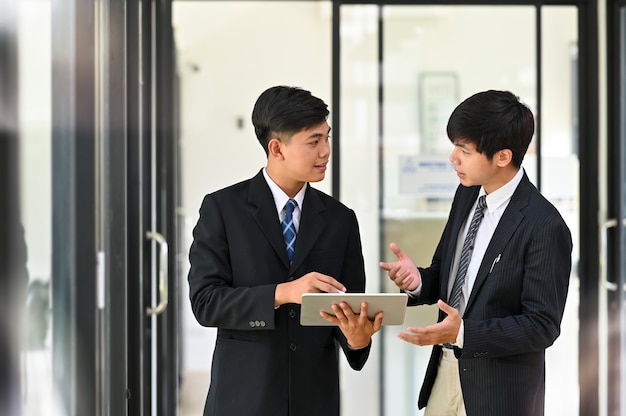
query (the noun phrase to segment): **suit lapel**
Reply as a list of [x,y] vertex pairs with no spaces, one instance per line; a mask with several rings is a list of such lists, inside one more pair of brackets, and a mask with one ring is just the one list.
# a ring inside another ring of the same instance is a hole
[[525,173],[522,180],[516,189],[496,228],[488,246],[478,271],[476,279],[466,307],[466,312],[471,308],[475,297],[474,294],[478,292],[489,276],[493,265],[496,260],[501,254],[511,239],[514,233],[524,219],[524,214],[520,211],[529,204],[528,203],[531,185]]
[[252,215],[265,236],[268,240],[275,251],[287,267],[289,267],[289,262],[287,254],[280,224],[275,207],[275,203],[271,191],[264,178],[261,170],[256,176],[251,179],[248,200],[250,204],[254,207]]

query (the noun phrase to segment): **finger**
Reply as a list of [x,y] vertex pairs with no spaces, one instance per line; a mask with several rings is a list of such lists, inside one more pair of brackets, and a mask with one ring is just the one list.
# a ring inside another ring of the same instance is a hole
[[379,262],[379,267],[384,270],[386,271],[390,271],[392,269],[393,265],[393,263],[391,263],[381,262],[383,261]]
[[367,302],[361,302],[360,307],[360,314],[363,315],[367,316],[368,310],[368,306]]
[[344,316],[348,319],[351,317],[352,317],[355,315],[353,311],[349,305],[345,302],[342,301],[340,304],[340,307]]
[[376,314],[373,326],[374,326],[374,332],[378,332],[382,326],[383,319],[384,315],[382,311],[381,311]]
[[369,321],[368,308],[368,304],[365,302],[361,302],[360,307],[359,319],[362,321]]
[[345,312],[342,307],[336,304],[332,304],[332,308],[337,319],[340,324],[346,322],[348,319]]
[[332,282],[328,282],[321,279],[316,279],[311,282],[311,284],[315,290],[319,292],[334,293],[345,293],[346,289],[342,284],[338,283],[338,285],[333,284]]
[[318,281],[322,283],[318,288],[328,293],[345,293],[346,289],[343,284],[332,277],[322,274],[318,274]]
[[397,263],[391,263],[390,266],[391,266],[388,272],[389,277],[393,279],[394,281],[400,277],[400,273],[401,265]]
[[402,259],[406,257],[402,250],[400,248],[397,244],[392,242],[389,247],[396,256],[398,259]]
[[414,335],[409,334],[400,332],[402,333],[397,333],[397,337],[405,341],[415,345],[420,345],[419,338]]
[[335,325],[339,325],[339,320],[334,316],[327,313],[323,311],[320,311],[320,315],[321,317]]
[[424,333],[424,328],[418,327],[407,327],[407,331],[408,331],[414,334],[420,335]]

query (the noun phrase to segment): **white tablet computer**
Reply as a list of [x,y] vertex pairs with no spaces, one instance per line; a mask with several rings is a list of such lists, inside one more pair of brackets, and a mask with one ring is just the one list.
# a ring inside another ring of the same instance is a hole
[[371,321],[380,310],[384,312],[382,325],[400,325],[404,322],[408,295],[405,293],[307,293],[302,295],[301,314],[300,324],[304,326],[329,326],[334,325],[320,316],[320,311],[324,311],[334,316],[331,304],[338,304],[342,301],[347,302],[355,313],[359,313],[361,302],[367,302],[368,306],[368,315]]

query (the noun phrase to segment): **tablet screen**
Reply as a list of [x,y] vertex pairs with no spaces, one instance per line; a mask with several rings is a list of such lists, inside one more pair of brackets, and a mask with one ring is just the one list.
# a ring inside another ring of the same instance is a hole
[[382,325],[401,325],[404,321],[408,295],[405,293],[308,293],[302,295],[301,321],[301,325],[306,326],[329,326],[334,325],[320,316],[320,311],[324,311],[334,316],[331,304],[338,304],[342,301],[347,302],[355,313],[359,313],[361,302],[366,302],[368,305],[368,316],[371,321],[380,310],[384,312]]

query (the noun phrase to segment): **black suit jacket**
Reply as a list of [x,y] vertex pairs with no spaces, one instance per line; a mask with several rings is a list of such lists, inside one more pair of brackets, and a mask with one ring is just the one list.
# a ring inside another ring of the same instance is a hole
[[355,351],[348,348],[345,337],[337,327],[304,327],[300,325],[300,304],[287,304],[274,309],[274,296],[276,285],[315,271],[332,276],[343,283],[349,292],[364,292],[365,276],[358,222],[354,212],[333,198],[309,186],[304,197],[293,262],[289,264],[284,241],[272,194],[261,171],[253,178],[205,196],[190,251],[191,268],[188,276],[191,306],[198,322],[205,326],[218,328],[211,373],[211,383],[203,415],[302,416],[339,415],[339,346],[342,348],[352,368],[360,370],[366,362],[370,348]]
[[[457,350],[462,391],[468,416],[536,416],[544,414],[545,381],[545,351],[558,337],[568,289],[571,266],[572,241],[569,229],[556,209],[541,195],[524,174],[492,237],[481,264],[464,313],[464,345],[462,350]],[[420,297],[411,301],[416,304],[433,303],[440,299],[447,299],[448,281],[460,229],[478,195],[479,187],[465,187],[460,185],[456,193],[448,220],[430,267],[420,270],[423,285]],[[419,399],[419,408],[426,406],[436,375],[441,352],[441,346],[434,346]],[[440,311],[439,321],[446,316]]]

